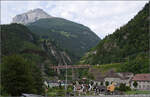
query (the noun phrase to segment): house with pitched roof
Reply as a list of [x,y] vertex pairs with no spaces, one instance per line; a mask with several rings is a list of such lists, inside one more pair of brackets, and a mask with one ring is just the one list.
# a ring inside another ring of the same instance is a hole
[[96,85],[105,85],[103,86],[107,85],[104,83],[108,82],[110,86],[111,83],[115,83],[116,86],[118,86],[122,83],[126,84],[126,86],[130,86],[133,75],[134,77],[133,73],[127,72],[116,73],[116,72],[112,70],[108,72],[104,75],[103,75],[100,73],[97,74],[95,78],[94,82],[98,84]]
[[116,73],[112,72],[111,74],[106,75],[106,77],[104,79],[105,84],[107,81],[109,84],[109,85],[113,83],[117,86],[118,86],[122,83],[126,85],[126,86],[130,86],[131,81],[133,76],[133,73],[126,72],[120,73]]
[[[148,74],[137,74],[132,78],[131,87],[132,89],[145,90],[150,90],[150,73]],[[134,82],[138,83],[137,84],[137,87],[134,86]]]

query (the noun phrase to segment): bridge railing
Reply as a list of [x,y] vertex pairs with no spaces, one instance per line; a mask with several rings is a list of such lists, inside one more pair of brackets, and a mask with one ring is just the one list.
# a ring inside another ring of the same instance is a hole
[[87,64],[85,65],[66,65],[68,66],[64,65],[54,66],[50,67],[53,69],[64,69],[68,68],[66,69],[73,68],[89,68],[91,66]]

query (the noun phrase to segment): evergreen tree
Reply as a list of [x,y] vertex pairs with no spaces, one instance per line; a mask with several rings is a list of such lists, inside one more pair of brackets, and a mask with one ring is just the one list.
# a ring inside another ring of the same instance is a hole
[[133,86],[136,88],[138,85],[139,84],[135,81],[134,80]]
[[6,93],[11,94],[13,96],[17,96],[22,94],[23,93],[36,93],[36,94],[41,90],[42,84],[42,80],[40,79],[41,77],[40,78],[40,73],[34,70],[38,70],[36,68],[32,66],[33,65],[22,57],[23,56],[17,55],[10,55],[12,56],[7,56],[3,58],[1,66],[1,73],[2,81],[1,79],[3,89]]
[[109,84],[108,80],[107,82],[106,80],[105,85],[108,86]]

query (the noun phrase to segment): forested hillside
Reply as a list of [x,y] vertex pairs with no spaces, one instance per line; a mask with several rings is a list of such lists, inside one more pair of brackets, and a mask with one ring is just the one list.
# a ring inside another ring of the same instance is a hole
[[42,19],[38,20],[35,22],[28,24],[27,25],[28,28],[33,32],[39,35],[41,39],[49,39],[55,41],[55,43],[61,47],[61,48],[65,49],[78,57],[80,57],[92,47],[96,45],[99,42],[100,38],[93,32],[87,27],[83,25],[61,18],[48,18],[46,19]]
[[[20,24],[12,23],[14,24],[2,25],[1,26],[1,32],[2,48],[1,46],[2,52],[2,62],[1,66],[2,72],[1,74],[3,79],[2,82],[3,85],[1,86],[0,87],[1,90],[3,95],[8,94],[15,95],[21,95],[20,93],[26,92],[26,93],[30,92],[28,93],[42,94],[44,89],[43,90],[42,84],[43,86],[43,80],[47,80],[50,76],[52,79],[57,76],[58,77],[56,73],[51,69],[50,69],[52,65],[66,65],[64,64],[72,65],[77,59],[72,53],[66,50],[59,47],[59,45],[56,45],[55,41],[44,39],[40,40],[40,37],[29,30],[26,26]],[[11,85],[8,88],[7,84]],[[9,83],[10,80],[13,84]],[[17,89],[13,90],[13,88],[14,87]],[[64,72],[60,74],[64,75]],[[24,81],[26,81],[26,84],[24,84]],[[27,85],[26,89],[24,87]],[[16,83],[20,83],[19,85]],[[17,91],[14,93],[12,92]],[[64,80],[63,76],[62,77]],[[8,79],[9,76],[9,81]],[[24,90],[21,89],[23,88]],[[10,95],[5,95],[8,96]]]
[[[149,23],[150,19],[149,14],[149,4],[150,3],[146,4],[144,8],[132,19],[125,25],[117,29],[114,33],[107,36],[102,40],[99,43],[96,47],[92,48],[90,52],[86,53],[86,55],[81,59],[80,63],[87,63],[92,65],[99,64],[115,63],[124,62],[129,62],[137,60],[137,57],[142,59],[148,58],[149,46]],[[144,64],[140,63],[141,66]],[[136,63],[135,61],[134,64]],[[146,57],[143,57],[144,56]],[[148,67],[148,64],[147,65]]]
[[[1,29],[2,47],[2,55],[5,56],[15,54],[30,54],[38,56],[42,58],[48,59],[50,60],[50,64],[57,65],[62,65],[66,64],[64,62],[68,63],[70,65],[74,63],[78,58],[70,52],[66,50],[59,47],[59,45],[56,45],[55,41],[47,40],[46,39],[40,40],[40,37],[37,35],[31,32],[26,26],[19,24],[11,24],[9,25],[1,25]],[[70,58],[70,63],[66,57]],[[47,41],[46,43],[44,42]],[[53,53],[54,51],[54,55]]]
[[8,55],[21,52],[22,51],[28,48],[29,49],[34,49],[41,50],[39,46],[38,39],[37,41],[37,36],[32,33],[28,28],[22,25],[16,24],[12,24],[8,25],[1,25],[1,32],[2,48],[2,55]]
[[[28,28],[22,25],[18,24],[11,24],[7,25],[1,25],[1,44],[2,58],[0,66],[1,66],[1,79],[2,77],[1,83],[0,90],[2,93],[2,95],[8,96],[12,95],[13,96],[22,95],[20,94],[26,92],[40,94],[44,93],[42,85],[43,83],[43,79],[40,68],[41,66],[41,62],[47,57],[42,56],[39,52],[44,53],[44,52],[41,48],[40,44],[38,40],[38,37],[31,32]],[[29,53],[23,52],[28,49],[35,51],[39,53],[32,53],[34,52]]]

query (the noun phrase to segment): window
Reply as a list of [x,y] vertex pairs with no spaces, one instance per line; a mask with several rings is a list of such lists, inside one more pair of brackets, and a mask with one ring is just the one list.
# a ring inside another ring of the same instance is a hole
[[145,88],[145,85],[143,85],[143,88]]
[[147,89],[150,89],[150,85],[147,85]]

